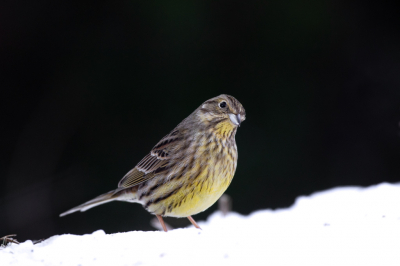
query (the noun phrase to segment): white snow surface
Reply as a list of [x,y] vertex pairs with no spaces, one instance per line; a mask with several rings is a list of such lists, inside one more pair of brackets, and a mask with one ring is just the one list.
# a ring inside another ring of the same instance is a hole
[[224,217],[218,212],[214,213],[204,222],[199,222],[202,230],[191,227],[164,232],[158,231],[151,232],[135,231],[123,233],[107,234],[102,230],[85,235],[64,235],[54,236],[34,246],[30,240],[18,245],[12,244],[0,251],[0,265],[168,265],[319,265],[400,265],[400,184],[390,184],[384,183],[366,188],[354,187],[337,188],[298,198],[293,206],[286,209],[257,211],[247,216],[231,213]]

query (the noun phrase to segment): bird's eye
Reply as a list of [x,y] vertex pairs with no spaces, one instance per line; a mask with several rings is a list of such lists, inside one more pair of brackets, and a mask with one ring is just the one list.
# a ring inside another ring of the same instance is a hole
[[220,103],[219,104],[220,109],[221,108],[225,108],[227,105],[225,101],[224,101]]

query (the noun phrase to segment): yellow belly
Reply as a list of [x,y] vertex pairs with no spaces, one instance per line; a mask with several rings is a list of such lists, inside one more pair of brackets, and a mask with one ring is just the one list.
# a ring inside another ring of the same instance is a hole
[[[175,194],[156,204],[150,205],[148,209],[151,213],[174,217],[187,217],[196,214],[205,210],[215,203],[222,195],[226,190],[231,182],[234,173],[234,169],[230,167],[227,168],[217,176],[212,175],[207,166],[195,181],[182,186]],[[170,186],[165,186],[165,193],[159,190],[156,197],[163,196],[180,184],[175,182],[171,182]]]
[[228,188],[231,178],[229,178],[229,182],[221,182],[218,184],[214,184],[207,187],[208,184],[204,184],[203,189],[195,188],[192,193],[188,193],[186,197],[184,197],[184,191],[177,197],[181,199],[181,204],[171,210],[165,214],[166,216],[181,217],[185,217],[199,213],[206,210],[218,200],[226,190]]
[[[186,217],[196,214],[205,210],[215,203],[227,189],[234,175],[236,168],[237,156],[237,152],[235,143],[228,143],[229,140],[221,138],[210,142],[208,138],[201,138],[199,142],[194,144],[193,151],[197,162],[193,165],[190,164],[190,157],[188,157],[186,162],[182,162],[175,172],[169,173],[169,176],[159,178],[164,180],[164,184],[159,187],[160,180],[155,179],[146,184],[147,187],[158,187],[152,191],[150,196],[143,198],[144,205],[147,210],[152,213],[164,216],[181,217]],[[226,127],[221,127],[217,133],[223,136],[228,135]],[[186,169],[186,165],[191,165],[190,169]],[[182,176],[176,176],[176,173],[182,173]],[[167,178],[171,176],[177,177],[169,179]]]

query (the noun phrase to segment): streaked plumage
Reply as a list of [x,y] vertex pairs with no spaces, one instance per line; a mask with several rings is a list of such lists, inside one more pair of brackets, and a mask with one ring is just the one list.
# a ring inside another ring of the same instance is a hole
[[205,102],[159,142],[155,146],[133,169],[126,174],[118,184],[118,188],[61,214],[63,216],[76,211],[84,211],[98,205],[111,201],[116,200],[140,203],[151,213],[156,215],[163,225],[161,216],[186,217],[197,227],[197,225],[190,216],[205,210],[215,203],[228,187],[234,175],[237,164],[237,149],[235,139],[235,135],[238,127],[245,118],[245,111],[243,107],[234,97],[222,94]]

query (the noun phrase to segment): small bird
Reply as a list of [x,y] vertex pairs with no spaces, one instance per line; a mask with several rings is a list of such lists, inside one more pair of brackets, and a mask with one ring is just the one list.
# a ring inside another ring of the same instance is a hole
[[137,165],[124,176],[118,184],[118,188],[95,198],[63,213],[59,216],[63,216],[78,211],[85,211],[93,207],[112,201],[124,201],[142,204],[145,209],[157,217],[166,233],[167,229],[163,220],[162,216],[179,217],[187,217],[196,228],[200,228],[191,216],[206,210],[218,200],[228,187],[232,180],[236,169],[238,156],[235,138],[237,129],[245,119],[245,111],[240,102],[231,96],[223,94],[205,102],[156,144],[149,154],[144,157]]

